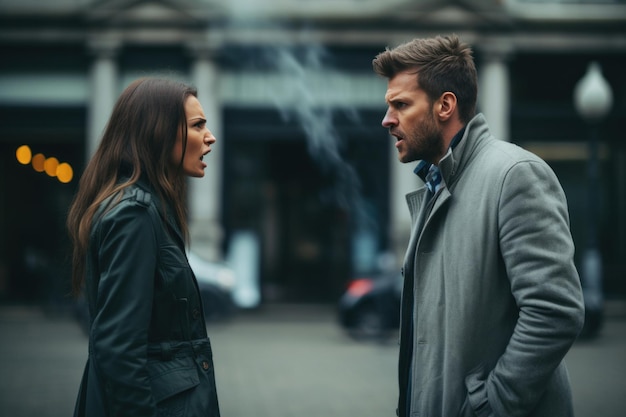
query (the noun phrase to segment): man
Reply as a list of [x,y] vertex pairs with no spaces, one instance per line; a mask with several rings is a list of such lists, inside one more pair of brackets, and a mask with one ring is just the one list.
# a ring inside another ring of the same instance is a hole
[[573,415],[570,385],[563,359],[582,328],[584,311],[581,287],[573,261],[574,249],[570,231],[566,198],[556,176],[544,161],[521,148],[492,137],[483,114],[476,114],[477,76],[471,49],[454,35],[412,41],[377,55],[373,62],[374,71],[389,80],[385,98],[389,108],[382,123],[396,139],[399,160],[404,163],[420,160],[414,172],[427,184],[407,196],[412,223],[411,237],[403,265],[404,284],[402,301],[399,370],[399,416],[442,417],[471,416],[531,416],[564,417]]

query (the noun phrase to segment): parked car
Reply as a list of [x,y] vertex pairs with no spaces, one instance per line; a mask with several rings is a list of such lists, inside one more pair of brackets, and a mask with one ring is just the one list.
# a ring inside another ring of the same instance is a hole
[[[187,255],[189,263],[196,277],[202,300],[206,322],[214,322],[229,319],[236,311],[236,307],[233,300],[233,292],[235,288],[236,280],[235,273],[233,269],[223,263],[207,261],[193,252],[188,252]],[[74,314],[79,324],[84,331],[87,332],[90,324],[88,306],[85,296],[81,295],[75,302],[74,307]]]
[[356,278],[350,281],[345,292],[340,298],[338,308],[339,322],[351,337],[358,340],[371,341],[384,341],[398,332],[400,317],[400,303],[402,287],[402,275],[398,272],[383,272],[364,277]]

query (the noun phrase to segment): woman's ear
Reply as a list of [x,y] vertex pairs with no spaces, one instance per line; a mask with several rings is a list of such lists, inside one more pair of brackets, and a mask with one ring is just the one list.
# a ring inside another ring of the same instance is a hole
[[450,119],[456,111],[457,103],[457,99],[455,94],[451,92],[444,92],[441,96],[439,100],[439,104],[437,110],[437,115],[440,121],[446,121]]

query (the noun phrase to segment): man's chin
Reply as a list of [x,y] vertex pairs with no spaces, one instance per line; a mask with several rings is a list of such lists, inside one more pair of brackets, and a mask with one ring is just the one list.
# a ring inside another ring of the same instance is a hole
[[399,153],[398,156],[398,160],[402,163],[408,163],[416,161],[416,158],[406,154]]

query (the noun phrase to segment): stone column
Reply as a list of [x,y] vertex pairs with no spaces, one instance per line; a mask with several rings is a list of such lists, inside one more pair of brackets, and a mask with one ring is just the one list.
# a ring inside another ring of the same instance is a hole
[[221,195],[224,140],[222,133],[222,107],[218,89],[219,70],[212,58],[212,48],[208,45],[201,45],[195,44],[190,46],[193,59],[191,70],[192,83],[198,89],[198,98],[204,110],[207,121],[207,125],[217,140],[211,147],[211,152],[205,159],[207,166],[204,178],[191,178],[189,184],[189,225],[191,245],[195,252],[206,259],[219,260],[223,258],[222,249],[223,229],[221,223]]
[[118,70],[116,60],[116,56],[120,46],[118,41],[96,39],[89,42],[89,48],[94,56],[94,58],[90,72],[90,85],[87,114],[87,127],[86,158],[89,160],[97,148],[102,134],[107,123],[118,95]]
[[485,115],[491,131],[496,138],[507,141],[510,141],[510,78],[507,60],[511,52],[505,40],[500,42],[487,43],[483,50],[484,54],[484,58],[480,69],[479,78],[478,110]]

